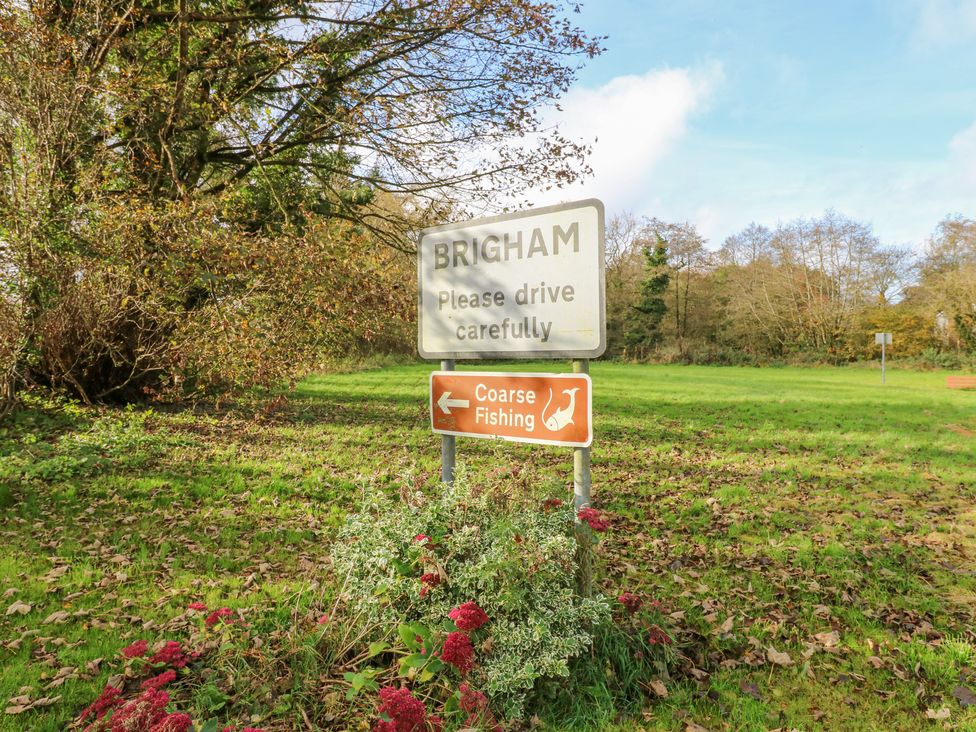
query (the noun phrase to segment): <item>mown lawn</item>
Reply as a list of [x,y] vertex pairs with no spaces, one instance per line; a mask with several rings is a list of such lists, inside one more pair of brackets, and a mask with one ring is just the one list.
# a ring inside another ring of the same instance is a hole
[[[641,720],[619,720],[621,729],[799,729],[862,730],[976,729],[976,393],[945,390],[943,374],[890,371],[887,387],[870,369],[757,369],[639,366],[593,364],[595,433],[593,471],[595,504],[616,518],[599,546],[603,587],[614,596],[625,589],[663,600],[674,622],[684,659],[664,698],[650,698]],[[0,428],[0,703],[16,697],[50,701],[18,714],[0,714],[0,730],[62,730],[120,669],[118,649],[136,639],[160,640],[191,631],[224,651],[234,644],[226,634],[205,632],[186,608],[192,601],[238,609],[249,625],[248,648],[236,648],[229,663],[176,690],[197,720],[217,715],[223,724],[256,724],[268,729],[327,729],[342,701],[322,691],[314,650],[316,619],[328,610],[335,591],[328,570],[329,538],[367,486],[433,485],[438,475],[439,439],[429,432],[426,396],[428,365],[311,377],[280,401],[215,411],[89,409],[34,397]],[[512,490],[571,489],[571,450],[459,439],[459,456],[476,474],[520,466]],[[519,370],[550,370],[552,364],[520,364]]]

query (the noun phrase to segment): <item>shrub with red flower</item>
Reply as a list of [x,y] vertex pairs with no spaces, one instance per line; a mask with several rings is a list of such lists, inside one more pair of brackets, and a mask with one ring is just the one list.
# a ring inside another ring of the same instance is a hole
[[563,500],[556,498],[550,498],[543,501],[543,508],[546,510],[557,508],[563,505]]
[[653,626],[650,630],[648,636],[648,640],[651,645],[655,645],[660,644],[665,645],[669,645],[673,644],[673,639],[658,626]]
[[79,718],[81,722],[93,715],[96,720],[100,719],[111,709],[116,706],[120,705],[124,702],[120,697],[121,693],[121,689],[112,686],[106,685],[99,697],[90,705],[83,710]]
[[488,699],[485,694],[472,688],[466,682],[461,684],[459,688],[460,695],[459,708],[468,715],[463,725],[467,728],[493,728],[497,729],[495,716],[488,707]]
[[470,713],[480,711],[488,707],[488,699],[485,694],[472,688],[467,682],[462,682],[459,688],[460,696],[459,706],[463,712]]
[[628,612],[632,614],[638,611],[643,604],[643,600],[638,596],[630,592],[624,592],[618,597],[618,601],[623,605]]
[[192,658],[184,654],[179,643],[175,641],[168,641],[159,651],[149,658],[149,662],[153,664],[165,664],[177,668],[184,668]]
[[424,703],[415,698],[408,689],[387,686],[380,689],[379,694],[381,702],[377,710],[377,714],[386,718],[380,720],[373,729],[381,732],[414,732],[423,729],[426,722],[427,715]]
[[432,591],[436,587],[441,584],[441,576],[437,573],[426,573],[421,576],[420,581],[423,585],[420,591],[420,596],[424,597]]
[[189,732],[192,728],[192,721],[189,715],[182,713],[173,713],[165,716],[151,727],[149,732]]
[[588,524],[593,531],[600,532],[606,531],[609,527],[609,523],[599,510],[588,507],[579,510],[577,514],[579,520]]
[[111,732],[140,732],[144,730],[155,730],[154,726],[167,716],[165,708],[169,702],[169,696],[164,692],[153,689],[147,689],[137,698],[127,702],[114,712],[111,721]]
[[206,611],[207,607],[204,603],[200,602],[193,602],[188,605],[187,609],[195,611]]
[[130,659],[145,656],[148,648],[148,642],[145,640],[139,640],[122,649],[121,653],[123,657]]
[[431,540],[429,536],[425,534],[419,534],[414,537],[414,541],[423,545],[430,542]]
[[472,601],[464,603],[458,607],[451,610],[448,615],[459,630],[468,631],[475,630],[481,627],[490,620],[482,608]]
[[176,671],[171,669],[161,673],[142,682],[141,687],[143,689],[159,689],[165,685],[175,680],[177,676]]
[[220,622],[233,623],[234,612],[230,608],[224,607],[212,612],[205,620],[205,625],[209,628]]
[[464,632],[451,632],[446,638],[440,654],[441,660],[455,667],[462,675],[466,675],[474,666],[474,648],[470,639]]

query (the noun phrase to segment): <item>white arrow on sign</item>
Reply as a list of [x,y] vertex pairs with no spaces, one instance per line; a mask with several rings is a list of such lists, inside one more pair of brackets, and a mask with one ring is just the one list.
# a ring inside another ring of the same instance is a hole
[[451,391],[444,391],[437,402],[438,406],[442,409],[445,414],[451,414],[450,408],[469,408],[469,400],[459,399],[450,399]]

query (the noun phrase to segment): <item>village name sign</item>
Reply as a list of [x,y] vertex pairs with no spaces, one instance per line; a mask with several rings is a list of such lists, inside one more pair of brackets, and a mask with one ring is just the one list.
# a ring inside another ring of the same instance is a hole
[[606,350],[604,291],[604,211],[602,203],[594,199],[427,229],[422,232],[418,244],[419,316],[418,349],[421,356],[430,359],[543,358],[595,358]]

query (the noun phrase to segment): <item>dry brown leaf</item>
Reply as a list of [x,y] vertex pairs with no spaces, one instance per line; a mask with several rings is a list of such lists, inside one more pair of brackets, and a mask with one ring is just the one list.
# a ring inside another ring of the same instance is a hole
[[729,615],[723,623],[719,626],[713,630],[713,634],[718,635],[723,635],[727,634],[731,632],[734,625],[734,616]]
[[833,631],[818,633],[814,635],[814,639],[825,648],[832,648],[838,646],[840,642],[840,637],[838,632],[835,630]]
[[19,601],[16,601],[7,608],[5,615],[9,616],[15,613],[22,615],[29,613],[32,609],[31,605],[23,603]]
[[928,719],[937,720],[947,720],[950,716],[950,711],[947,707],[943,707],[937,710],[929,709],[926,710],[925,715]]
[[655,679],[650,682],[650,686],[655,695],[660,698],[668,698],[669,695],[667,690],[663,683],[659,679]]
[[757,684],[747,679],[742,679],[739,683],[739,687],[742,692],[747,695],[758,701],[762,701],[762,698],[760,690]]
[[62,611],[57,611],[49,615],[42,623],[47,624],[53,623],[58,624],[65,623],[70,616],[69,612],[61,610]]
[[772,663],[781,666],[788,666],[793,665],[793,661],[788,653],[778,651],[770,645],[766,650],[767,659]]
[[967,708],[976,706],[976,693],[967,687],[962,685],[957,685],[952,692],[952,696],[957,699],[962,707]]
[[18,590],[14,587],[10,587],[4,592],[2,597],[5,599],[8,599],[14,595]]

